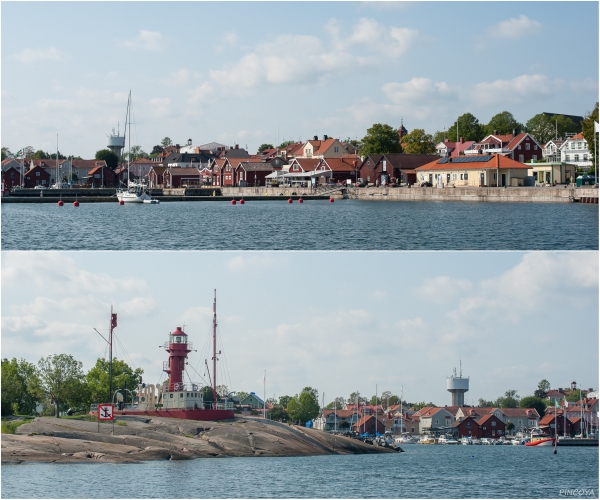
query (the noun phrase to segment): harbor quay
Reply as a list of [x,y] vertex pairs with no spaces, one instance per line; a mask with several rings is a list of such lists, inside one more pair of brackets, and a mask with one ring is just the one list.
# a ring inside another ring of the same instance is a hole
[[[249,200],[284,201],[290,199],[296,200],[335,199],[398,201],[457,201],[480,202],[522,202],[545,203],[587,203],[598,204],[599,190],[594,187],[553,186],[545,187],[427,187],[410,186],[390,187],[361,187],[338,185],[315,189],[310,187],[283,186],[277,187],[212,187],[152,188],[147,191],[152,197],[164,202],[175,201],[227,201],[244,199]],[[85,202],[117,202],[115,188],[90,188],[88,189],[65,189],[53,190],[17,189],[9,196],[1,197],[1,203],[55,203],[59,198],[65,202],[72,202],[78,199]]]

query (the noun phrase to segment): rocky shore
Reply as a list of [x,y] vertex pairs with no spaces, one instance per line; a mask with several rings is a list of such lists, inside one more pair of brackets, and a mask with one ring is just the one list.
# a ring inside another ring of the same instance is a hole
[[19,427],[14,434],[2,434],[1,458],[2,464],[30,462],[79,463],[93,462],[134,463],[149,460],[180,460],[215,457],[247,457],[256,456],[273,457],[342,454],[393,453],[391,449],[374,446],[349,438],[329,434],[319,431],[262,419],[238,418],[227,421],[199,421],[154,417],[123,416],[117,419],[113,434],[113,423],[101,423],[99,433],[97,422],[73,419],[41,417]]

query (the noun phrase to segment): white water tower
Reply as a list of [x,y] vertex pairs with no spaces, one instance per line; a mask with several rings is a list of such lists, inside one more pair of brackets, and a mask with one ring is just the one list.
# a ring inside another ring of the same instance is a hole
[[461,362],[459,376],[456,372],[456,368],[454,368],[453,375],[447,378],[447,389],[452,395],[452,406],[464,406],[464,395],[469,389],[469,377],[462,378],[462,364]]
[[119,158],[122,154],[122,152],[125,145],[125,137],[119,135],[119,131],[115,134],[114,128],[111,134],[108,135],[108,141],[107,148],[117,155]]

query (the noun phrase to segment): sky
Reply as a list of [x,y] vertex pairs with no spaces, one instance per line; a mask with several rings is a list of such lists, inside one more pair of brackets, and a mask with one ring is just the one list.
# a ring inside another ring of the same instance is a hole
[[89,158],[106,146],[108,134],[119,125],[123,132],[128,92],[132,92],[133,106],[131,143],[148,152],[166,136],[182,145],[190,138],[195,146],[213,141],[245,147],[253,154],[262,143],[309,139],[316,135],[360,140],[373,123],[388,123],[397,129],[402,121],[409,131],[419,127],[432,134],[450,126],[459,114],[470,112],[485,124],[497,113],[508,110],[522,123],[541,112],[582,115],[592,110],[598,98],[598,2],[36,2],[3,2],[1,19],[2,95],[2,145],[14,152],[26,146],[54,153],[57,146],[61,153]]
[[470,389],[464,398],[469,405],[481,398],[492,400],[515,388],[520,396],[532,395],[539,381],[547,378],[553,387],[568,387],[573,379],[584,388],[598,388],[599,252],[101,252],[8,252],[1,253],[2,302],[1,306],[2,358],[24,358],[35,364],[43,355],[71,353],[88,371],[99,357],[106,357],[106,344],[94,329],[107,336],[111,304],[118,316],[116,356],[143,370],[146,383],[165,381],[161,366],[168,356],[161,346],[178,326],[183,326],[196,350],[190,354],[187,381],[206,381],[204,363],[211,340],[213,290],[217,288],[218,337],[221,351],[217,381],[234,390],[263,394],[262,378],[266,369],[266,397],[293,395],[310,385],[328,402],[356,391],[369,397],[386,390],[403,395],[408,402],[430,401],[438,405],[450,405],[452,396],[446,391],[446,379],[462,360],[463,376],[470,376]]

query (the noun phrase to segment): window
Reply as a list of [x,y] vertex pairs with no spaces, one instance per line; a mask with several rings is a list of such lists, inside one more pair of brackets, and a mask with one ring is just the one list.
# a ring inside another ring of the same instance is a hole
[[497,174],[498,173],[494,172],[493,177],[494,180],[497,180]]
[[574,161],[578,162],[579,160],[579,156],[580,155],[576,154],[574,156]]
[[520,145],[516,148],[519,150],[521,150],[521,145]]
[[180,398],[183,398],[184,397],[183,393],[180,393]]
[[538,148],[537,144],[534,145],[534,150],[537,150]]
[[458,174],[454,173],[452,175],[452,180],[457,180],[457,175]]
[[588,160],[588,156],[587,154],[583,154],[583,161],[587,161]]
[[334,147],[334,152],[337,153],[339,152],[339,147],[337,146]]
[[492,421],[491,425],[494,426],[496,426],[496,422],[494,421]]
[[577,144],[577,149],[582,149],[582,144],[583,143],[579,142]]
[[565,159],[567,162],[570,161],[570,155],[567,154],[565,157]]
[[535,161],[537,160],[537,155],[532,155],[532,160]]
[[571,149],[575,149],[575,143],[573,142],[571,142]]
[[524,155],[519,155],[519,162],[524,163]]
[[170,398],[173,398],[173,393],[170,393]]
[[40,172],[38,170],[36,173],[37,178],[38,177],[40,176]]
[[468,180],[468,173],[464,173],[464,180]]

